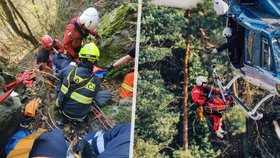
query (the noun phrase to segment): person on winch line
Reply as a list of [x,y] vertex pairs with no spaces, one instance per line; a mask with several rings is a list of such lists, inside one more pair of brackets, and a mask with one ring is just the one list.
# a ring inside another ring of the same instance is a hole
[[64,34],[64,46],[67,52],[67,55],[73,60],[77,63],[79,62],[77,58],[78,58],[78,53],[80,50],[82,46],[82,40],[88,37],[89,34],[96,36],[98,36],[96,29],[95,29],[99,23],[99,16],[98,12],[95,8],[91,7],[87,9],[81,14],[81,15],[72,19],[67,25]]
[[[203,107],[208,105],[207,104],[209,99],[208,96],[211,91],[211,87],[209,86],[208,85],[208,80],[206,77],[202,76],[198,76],[196,80],[196,84],[195,86],[192,90],[192,99],[195,104],[199,106],[198,110],[201,116],[203,112]],[[218,138],[223,138],[223,133],[225,133],[225,131],[221,128],[222,124],[222,114],[216,111],[212,111],[211,113],[205,113],[210,116],[209,117],[213,119],[214,123],[213,125],[213,129]],[[212,92],[216,94],[221,94],[220,90],[212,89]]]
[[62,70],[58,77],[62,83],[60,87],[60,91],[58,93],[58,97],[56,101],[57,106],[59,106],[64,116],[67,118],[64,123],[67,123],[67,120],[83,120],[87,116],[91,109],[92,102],[95,101],[96,105],[102,106],[106,104],[111,98],[111,93],[105,90],[99,91],[100,87],[100,82],[99,78],[94,75],[92,71],[95,63],[99,60],[100,53],[98,47],[93,43],[88,43],[80,50],[79,55],[80,63],[76,66],[71,64]]
[[49,73],[57,74],[60,70],[68,65],[69,65],[69,61],[67,57],[66,57],[64,53],[64,49],[61,43],[58,39],[54,39],[54,41],[49,35],[45,35],[41,37],[40,42],[40,46],[38,51],[37,60],[37,64],[39,65],[39,69],[42,71]]

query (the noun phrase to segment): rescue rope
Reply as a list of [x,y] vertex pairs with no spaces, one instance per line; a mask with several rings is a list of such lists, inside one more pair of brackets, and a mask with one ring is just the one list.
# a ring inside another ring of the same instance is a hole
[[23,66],[18,66],[18,68],[24,71],[34,71],[39,73],[44,74],[48,76],[50,76],[54,78],[59,81],[60,81],[60,79],[56,77],[56,76],[49,73],[38,70],[38,68],[31,69]]
[[91,110],[94,114],[96,117],[100,122],[105,129],[108,130],[108,128],[103,121],[102,118],[103,117],[107,123],[110,128],[113,128],[114,124],[112,122],[102,111],[98,106],[94,105],[93,105]]
[[41,119],[44,120],[51,129],[54,130],[54,129],[47,120],[48,116],[47,118],[42,112],[41,109],[38,109],[39,112],[42,117]]

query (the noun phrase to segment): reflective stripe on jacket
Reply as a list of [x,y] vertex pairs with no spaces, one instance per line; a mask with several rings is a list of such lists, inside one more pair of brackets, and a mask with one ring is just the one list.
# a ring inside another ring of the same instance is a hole
[[59,76],[60,80],[62,77],[62,83],[58,96],[58,104],[63,107],[63,111],[68,117],[75,118],[82,118],[86,116],[90,110],[90,106],[92,102],[94,97],[100,86],[100,81],[94,76],[90,81],[85,84],[85,86],[77,88],[76,90],[72,92],[67,100],[63,101],[63,98],[67,96],[64,95],[69,91],[71,85],[76,84],[79,83],[88,78],[92,75],[92,71],[88,68],[80,65],[77,68],[77,70],[74,76],[72,84],[70,80],[70,76],[73,71],[73,74],[76,67],[74,66],[68,66],[64,69],[62,70],[60,75]]
[[134,78],[134,72],[130,72],[132,73],[128,73],[125,78],[122,84],[120,95],[121,98],[125,98],[132,97],[133,95]]

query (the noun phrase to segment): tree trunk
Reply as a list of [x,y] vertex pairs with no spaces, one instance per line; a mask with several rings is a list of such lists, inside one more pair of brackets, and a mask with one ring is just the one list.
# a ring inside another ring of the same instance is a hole
[[[188,152],[188,108],[187,104],[188,100],[188,62],[190,51],[190,36],[189,34],[190,32],[187,27],[186,48],[185,62],[184,67],[184,92],[183,109],[183,115],[184,113],[183,120],[183,147],[184,151]],[[190,16],[190,12],[189,8],[186,12],[186,18],[189,18]]]
[[11,1],[12,0],[7,0],[10,6],[12,7],[13,11],[15,11],[15,12],[22,22],[27,30],[29,35],[33,42],[34,41],[36,44],[37,46],[38,42],[34,36],[33,35],[30,28],[27,23],[19,12],[18,10]]
[[7,21],[17,35],[18,35],[24,39],[28,40],[29,41],[35,46],[39,43],[38,42],[33,36],[34,35],[29,35],[19,29],[17,25],[14,20],[14,18],[11,11],[8,6],[5,0],[2,0],[1,3],[2,8],[6,16],[7,20]]

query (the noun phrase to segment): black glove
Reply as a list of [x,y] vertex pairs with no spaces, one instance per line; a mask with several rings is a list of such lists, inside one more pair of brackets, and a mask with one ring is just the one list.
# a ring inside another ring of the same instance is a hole
[[114,68],[113,63],[109,63],[111,64],[106,65],[104,69],[105,71],[109,71]]

